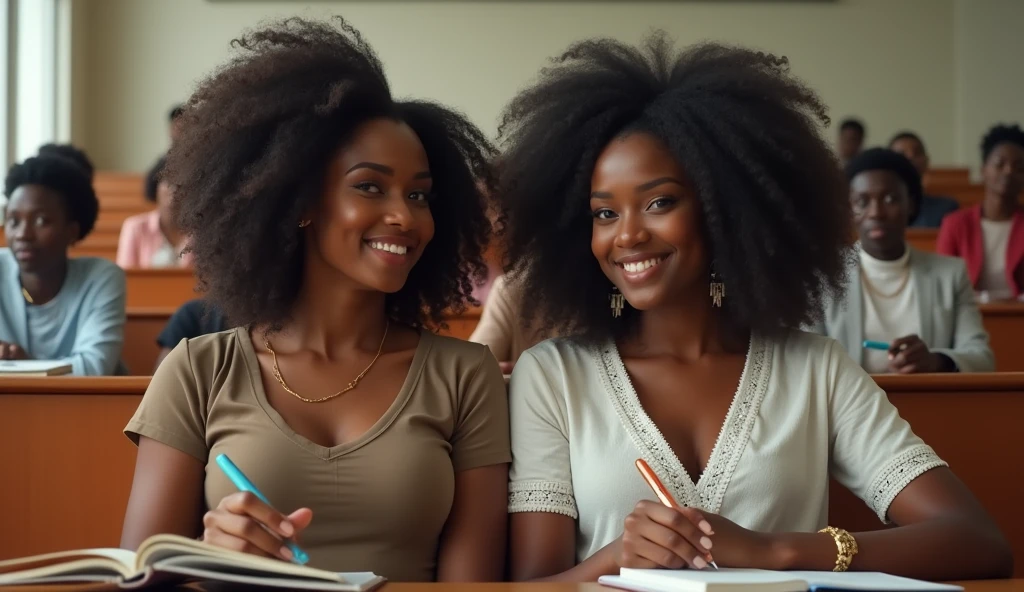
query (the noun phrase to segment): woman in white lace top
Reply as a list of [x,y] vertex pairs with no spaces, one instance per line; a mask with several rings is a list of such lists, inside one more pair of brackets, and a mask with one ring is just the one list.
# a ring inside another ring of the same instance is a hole
[[[821,313],[823,299],[842,291],[851,223],[845,179],[818,132],[826,111],[814,93],[788,75],[785,59],[707,43],[678,54],[657,34],[637,49],[607,39],[576,43],[508,106],[502,128],[507,149],[501,173],[508,218],[506,244],[523,292],[523,322],[575,337],[544,342],[522,354],[510,384],[513,459],[510,490],[512,576],[516,579],[592,580],[625,567],[706,568],[712,560],[722,567],[883,571],[934,580],[1009,575],[1013,562],[1007,543],[982,507],[930,447],[916,436],[884,394],[835,341],[789,329],[807,324]],[[827,527],[829,477],[847,486],[894,528],[861,534]],[[633,466],[638,457],[648,461],[679,505],[661,506]]]

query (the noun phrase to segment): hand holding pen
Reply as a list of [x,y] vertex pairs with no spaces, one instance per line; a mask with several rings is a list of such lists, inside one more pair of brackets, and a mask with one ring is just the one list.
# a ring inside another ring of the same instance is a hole
[[294,543],[294,537],[309,525],[312,519],[312,512],[307,508],[301,508],[286,516],[274,509],[267,499],[225,455],[219,455],[216,460],[217,464],[239,491],[223,498],[216,508],[206,513],[203,519],[204,528],[203,541],[210,544],[246,553],[280,559],[304,565],[308,560],[308,555]]
[[655,568],[678,569],[688,567],[695,569],[703,569],[714,563],[711,553],[713,531],[710,524],[698,510],[678,506],[650,468],[641,460],[637,460],[637,466],[662,503],[645,500],[638,503],[631,514],[625,520],[618,561],[620,567]]

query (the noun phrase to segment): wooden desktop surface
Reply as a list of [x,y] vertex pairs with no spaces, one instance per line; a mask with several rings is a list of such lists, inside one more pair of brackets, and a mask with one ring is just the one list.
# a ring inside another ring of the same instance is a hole
[[[616,589],[593,583],[387,583],[375,590],[382,592],[472,592],[478,591],[489,592],[608,592]],[[1008,580],[984,580],[956,583],[965,587],[965,592],[1024,592],[1024,579],[1010,579]],[[118,589],[110,586],[86,585],[68,585],[64,586],[45,586],[45,590],[56,592],[94,592]],[[6,592],[40,592],[44,586],[19,586],[2,589]],[[200,584],[168,588],[164,590],[201,591],[208,589]]]

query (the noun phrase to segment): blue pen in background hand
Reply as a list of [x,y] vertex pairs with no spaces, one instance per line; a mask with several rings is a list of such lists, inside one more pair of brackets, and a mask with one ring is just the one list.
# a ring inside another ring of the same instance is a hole
[[[239,490],[251,493],[268,506],[272,507],[271,503],[225,454],[220,454],[215,459],[218,466]],[[293,553],[293,562],[299,564],[306,564],[309,559],[307,554],[292,541],[286,539],[283,544]]]
[[889,343],[874,341],[865,340],[863,343],[863,347],[868,349],[872,349],[884,351],[888,351],[891,346]]

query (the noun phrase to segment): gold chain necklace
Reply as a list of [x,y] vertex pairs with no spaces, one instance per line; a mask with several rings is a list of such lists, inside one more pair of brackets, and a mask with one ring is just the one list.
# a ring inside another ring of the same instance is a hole
[[26,288],[22,287],[21,289],[23,296],[28,303],[30,304],[34,304],[34,300]]
[[899,285],[891,294],[886,294],[881,292],[872,284],[863,268],[861,268],[861,274],[862,280],[870,292],[883,298],[891,298],[896,296],[905,288],[910,276],[910,271],[909,266],[905,269]]
[[387,335],[389,327],[389,320],[387,320],[384,333],[376,355],[367,367],[342,390],[334,394],[319,398],[313,399],[307,398],[300,395],[290,388],[286,383],[281,374],[276,354],[265,335],[264,339],[264,347],[273,355],[273,375],[283,388],[287,392],[300,400],[309,403],[317,403],[326,401],[337,397],[355,388],[361,380],[373,366],[381,354]]

